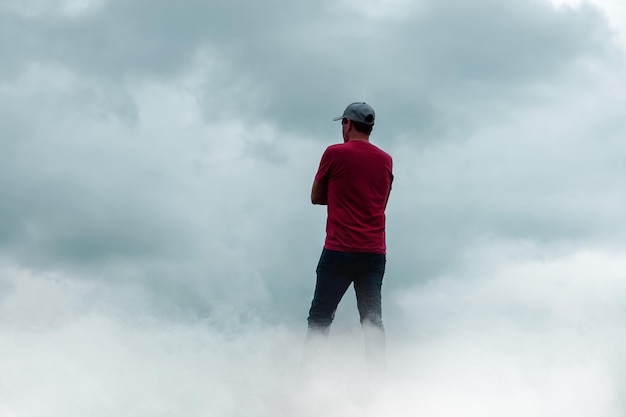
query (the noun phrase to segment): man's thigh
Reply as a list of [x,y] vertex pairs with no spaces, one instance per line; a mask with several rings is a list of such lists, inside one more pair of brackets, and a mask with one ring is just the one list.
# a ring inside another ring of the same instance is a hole
[[353,277],[358,309],[361,317],[361,321],[368,321],[375,325],[381,325],[382,320],[381,293],[386,261],[385,255],[373,255],[369,256],[364,256],[359,268]]
[[316,270],[317,280],[311,310],[312,315],[320,314],[325,315],[333,314],[351,282],[351,278],[348,270],[346,269],[345,256],[340,252],[324,250],[321,256]]

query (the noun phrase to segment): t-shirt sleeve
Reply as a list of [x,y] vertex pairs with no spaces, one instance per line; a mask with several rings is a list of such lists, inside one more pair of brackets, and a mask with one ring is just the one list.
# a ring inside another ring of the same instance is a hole
[[332,164],[332,159],[330,151],[328,147],[323,154],[320,162],[318,170],[315,176],[315,181],[322,184],[326,184],[329,178]]

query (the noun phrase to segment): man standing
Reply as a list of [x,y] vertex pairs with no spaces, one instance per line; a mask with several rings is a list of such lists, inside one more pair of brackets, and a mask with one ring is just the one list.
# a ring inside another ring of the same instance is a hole
[[369,139],[375,120],[375,113],[371,106],[363,102],[357,102],[349,105],[341,116],[334,119],[342,122],[343,143],[329,146],[323,154],[312,188],[311,199],[313,204],[327,205],[327,219],[325,244],[316,271],[317,277],[316,286],[308,318],[308,338],[328,334],[337,306],[350,285],[354,286],[361,325],[364,331],[367,358],[372,366],[379,369],[384,368],[384,347],[385,341],[381,307],[381,290],[386,261],[385,212],[393,180],[391,156],[372,144]]

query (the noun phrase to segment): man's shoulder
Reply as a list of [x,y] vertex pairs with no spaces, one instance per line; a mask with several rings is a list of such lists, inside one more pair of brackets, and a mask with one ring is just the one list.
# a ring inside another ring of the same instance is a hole
[[372,148],[376,154],[380,155],[383,158],[389,161],[390,162],[392,162],[392,156],[387,152],[376,145],[370,143]]
[[329,145],[326,149],[324,153],[324,157],[327,158],[333,157],[342,154],[346,149],[344,145],[346,144],[342,143],[338,143],[340,144],[335,144]]
[[345,149],[345,143],[336,143],[338,144],[333,144],[328,146],[326,149],[326,150],[331,152],[338,151],[342,149]]
[[375,145],[372,145],[376,150],[382,154],[383,154],[387,157],[391,159],[392,158],[390,154],[384,150],[379,147]]

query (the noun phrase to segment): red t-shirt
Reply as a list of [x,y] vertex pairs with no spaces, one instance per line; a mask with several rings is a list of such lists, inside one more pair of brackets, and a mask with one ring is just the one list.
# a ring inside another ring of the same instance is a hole
[[322,185],[327,186],[328,215],[324,248],[344,252],[360,252],[386,254],[385,225],[385,209],[393,178],[391,156],[371,143],[363,141],[350,141],[348,142],[329,146],[323,154],[315,180]]

